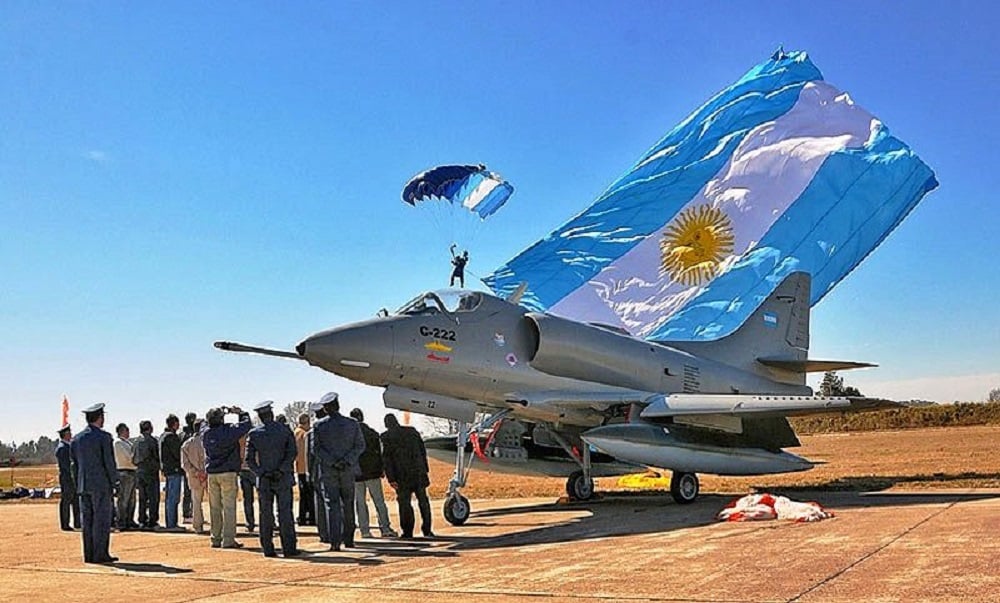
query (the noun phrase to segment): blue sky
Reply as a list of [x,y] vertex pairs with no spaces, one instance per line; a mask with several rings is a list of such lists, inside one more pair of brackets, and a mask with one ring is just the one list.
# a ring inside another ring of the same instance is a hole
[[485,162],[516,185],[515,197],[477,233],[470,270],[483,276],[587,205],[673,125],[778,47],[806,50],[828,79],[878,116],[935,170],[941,184],[864,264],[813,310],[813,356],[878,362],[881,368],[844,375],[867,394],[944,400],[981,398],[1000,383],[1000,335],[998,210],[1000,126],[995,104],[1000,91],[996,9],[986,3],[712,3],[702,6],[661,3],[228,3],[6,3],[0,9],[0,377],[0,440],[22,439],[58,428],[60,395],[69,394],[74,411],[93,401],[107,401],[112,422],[153,419],[221,403],[315,399],[332,388],[373,415],[381,409],[380,394],[291,361],[217,353],[210,342],[221,337],[287,349],[311,332],[397,306],[419,291],[447,284],[447,241],[428,220],[398,200],[401,187],[415,172],[440,163]]

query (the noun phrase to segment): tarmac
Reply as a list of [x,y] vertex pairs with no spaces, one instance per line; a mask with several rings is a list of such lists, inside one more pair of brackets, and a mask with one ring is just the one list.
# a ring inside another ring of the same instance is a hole
[[0,508],[0,601],[33,600],[105,601],[115,599],[171,601],[365,601],[421,603],[462,600],[541,601],[855,602],[860,601],[1000,601],[1000,490],[977,489],[868,494],[853,492],[794,493],[793,498],[820,502],[837,516],[817,523],[760,522],[719,524],[713,517],[731,498],[705,494],[693,504],[681,507],[662,495],[613,495],[594,502],[566,504],[547,499],[473,501],[473,514],[466,526],[451,527],[440,517],[440,501],[434,502],[436,540],[405,541],[393,539],[357,540],[358,548],[340,553],[325,552],[311,528],[300,528],[300,547],[312,554],[296,559],[264,559],[256,535],[239,533],[244,550],[211,549],[206,535],[132,532],[112,535],[112,551],[121,561],[109,566],[82,564],[80,534],[58,530],[57,507],[50,503],[3,503]]

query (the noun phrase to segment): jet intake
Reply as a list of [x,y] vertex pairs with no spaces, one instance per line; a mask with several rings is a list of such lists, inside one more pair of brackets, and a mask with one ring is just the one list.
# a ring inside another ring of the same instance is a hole
[[528,313],[526,316],[538,334],[536,351],[528,363],[535,369],[549,374],[629,388],[646,389],[650,387],[650,377],[658,378],[663,372],[665,360],[663,356],[666,351],[659,347],[637,339],[602,328],[541,313]]

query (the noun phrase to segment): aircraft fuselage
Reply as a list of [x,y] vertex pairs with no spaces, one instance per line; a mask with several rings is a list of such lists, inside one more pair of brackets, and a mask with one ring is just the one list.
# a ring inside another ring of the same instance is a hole
[[312,335],[296,346],[300,355],[313,365],[346,378],[369,385],[422,392],[471,401],[486,407],[515,407],[522,418],[587,427],[601,423],[602,417],[595,412],[574,412],[547,406],[544,401],[519,400],[517,392],[558,392],[564,397],[574,392],[605,397],[637,391],[669,394],[679,392],[805,394],[811,393],[804,385],[779,383],[762,375],[742,370],[662,344],[645,341],[602,327],[535,313],[485,293],[465,291],[443,292],[463,300],[450,310],[435,293],[416,300],[396,314],[345,325]]

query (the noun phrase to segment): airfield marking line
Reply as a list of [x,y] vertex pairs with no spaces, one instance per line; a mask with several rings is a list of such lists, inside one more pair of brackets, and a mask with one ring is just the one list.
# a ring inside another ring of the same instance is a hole
[[819,582],[790,599],[785,603],[794,603],[819,588],[829,583],[897,542],[928,522],[951,509],[959,503],[960,499],[957,498],[945,506],[933,512],[908,528],[898,534],[887,542],[877,547],[859,558],[845,567],[828,576]]

